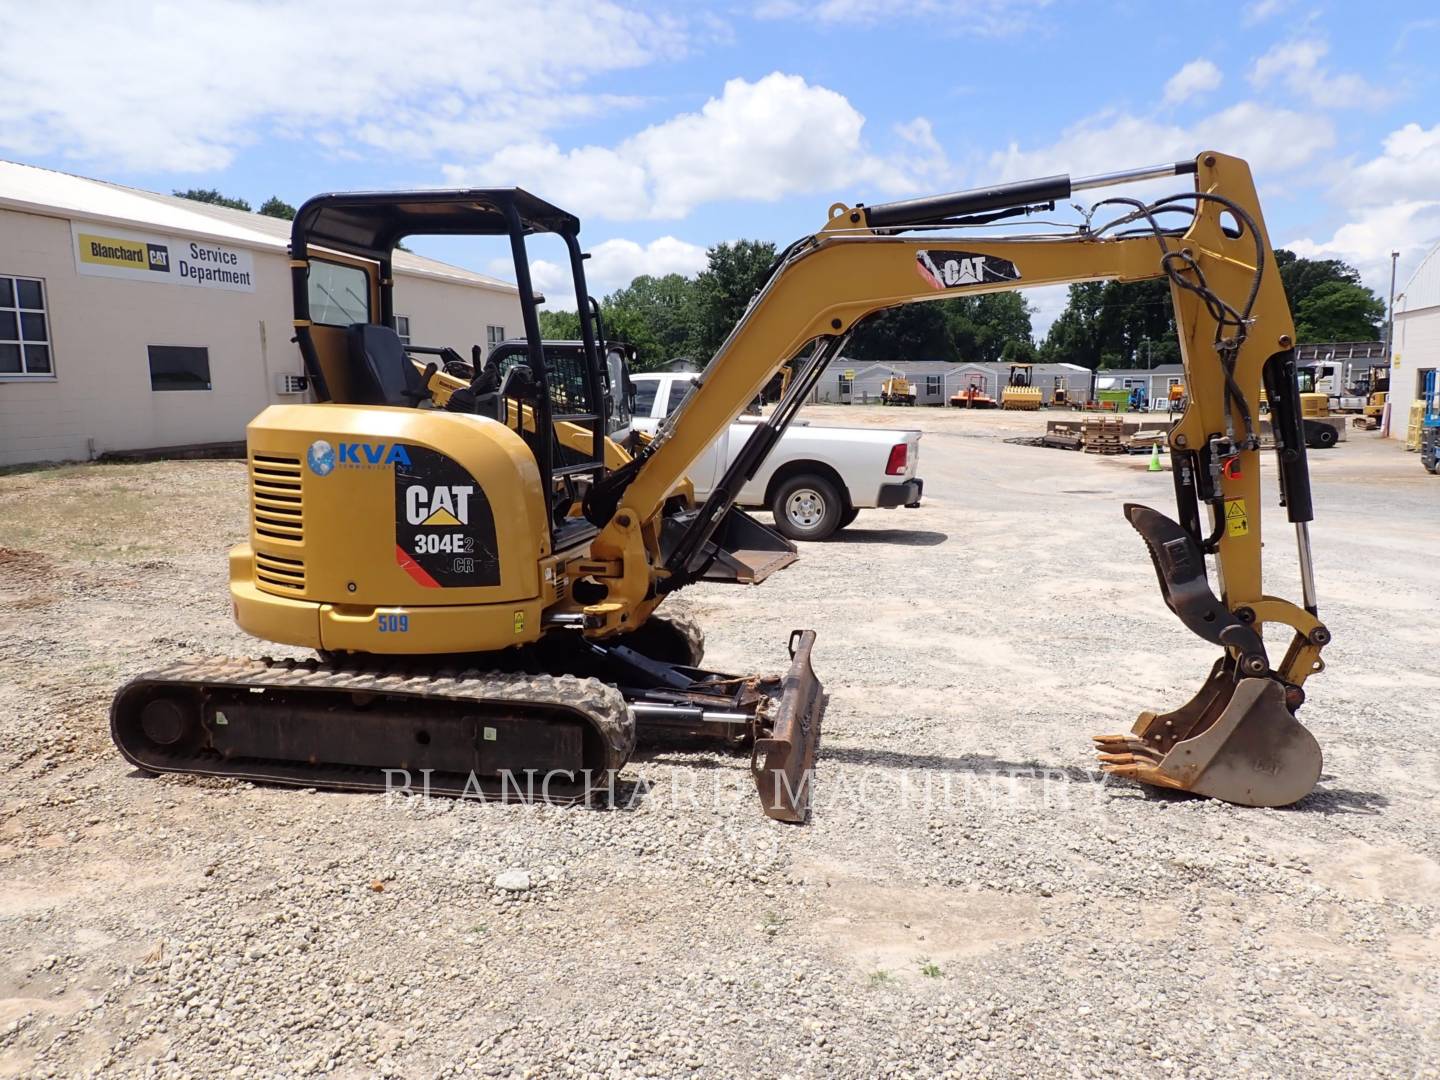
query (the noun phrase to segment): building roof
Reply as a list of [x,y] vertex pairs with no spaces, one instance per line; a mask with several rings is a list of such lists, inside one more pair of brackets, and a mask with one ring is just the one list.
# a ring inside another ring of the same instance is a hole
[[1395,315],[1399,317],[1427,308],[1440,306],[1440,243],[1436,244],[1422,260],[1395,299]]
[[1296,360],[1302,362],[1318,360],[1380,360],[1384,358],[1386,347],[1384,341],[1371,341],[1369,342],[1339,342],[1304,344],[1295,346]]
[[1148,376],[1180,376],[1184,374],[1183,364],[1163,364],[1147,369],[1104,369],[1096,372],[1102,378],[1120,377],[1134,378]]
[[[292,223],[287,220],[147,191],[33,166],[0,160],[0,208],[49,216],[63,216],[204,238],[264,251],[287,253]],[[515,284],[422,256],[396,250],[392,263],[396,273],[461,282],[508,292],[518,292]]]

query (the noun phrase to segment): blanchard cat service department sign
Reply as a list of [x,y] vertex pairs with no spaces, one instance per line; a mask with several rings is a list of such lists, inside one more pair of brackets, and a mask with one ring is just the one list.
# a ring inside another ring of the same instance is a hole
[[105,226],[71,221],[77,271],[83,274],[165,284],[250,292],[254,291],[254,257],[249,251],[209,241],[182,239],[141,234]]

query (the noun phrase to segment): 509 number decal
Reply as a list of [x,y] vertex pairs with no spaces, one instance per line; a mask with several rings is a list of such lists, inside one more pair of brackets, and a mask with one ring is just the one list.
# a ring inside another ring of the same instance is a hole
[[378,631],[382,633],[408,633],[409,627],[408,614],[392,614],[382,613],[377,616]]

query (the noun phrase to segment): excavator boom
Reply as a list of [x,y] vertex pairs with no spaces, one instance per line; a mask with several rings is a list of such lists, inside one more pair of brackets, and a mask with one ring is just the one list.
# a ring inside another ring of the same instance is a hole
[[[1320,776],[1320,749],[1294,717],[1330,632],[1318,620],[1308,527],[1312,514],[1294,356],[1294,328],[1248,168],[1242,160],[1206,152],[1192,161],[1072,181],[1063,176],[870,208],[835,204],[822,231],[791,246],[683,404],[631,466],[610,481],[603,528],[591,546],[592,556],[618,567],[604,602],[586,608],[586,632],[602,638],[692,579],[697,546],[775,440],[854,326],[872,312],[896,305],[1044,285],[1096,280],[1169,279],[1187,384],[1186,408],[1169,433],[1179,520],[1141,506],[1124,509],[1150,551],[1165,601],[1186,626],[1225,651],[1216,671],[1195,700],[1175,713],[1143,713],[1130,734],[1097,738],[1106,770],[1155,785],[1177,787],[1244,804],[1282,805],[1304,796]],[[783,362],[808,351],[810,359],[763,431],[751,439],[754,457],[741,455],[684,536],[664,550],[646,545],[639,524],[653,518],[668,489]],[[1104,227],[1088,223],[1070,232],[1000,239],[936,234],[1069,197],[1074,191],[1193,174],[1195,188],[1147,204],[1127,196],[1101,201],[1120,215]],[[1263,592],[1258,404],[1263,384],[1271,397],[1282,498],[1299,549],[1301,604]],[[1291,636],[1283,656],[1272,659],[1261,636],[1267,624]],[[1206,560],[1213,555],[1219,595],[1212,589]],[[1162,226],[1179,214],[1184,227]]]

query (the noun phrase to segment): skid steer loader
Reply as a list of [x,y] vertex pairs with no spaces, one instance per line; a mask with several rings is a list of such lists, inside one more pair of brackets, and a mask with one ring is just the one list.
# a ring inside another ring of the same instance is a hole
[[[681,406],[631,453],[606,436],[604,327],[588,302],[577,218],[517,188],[320,195],[295,214],[291,245],[296,336],[317,403],[269,406],[247,428],[251,533],[230,555],[230,593],[239,626],[263,640],[314,650],[307,661],[186,661],[136,678],[117,692],[111,733],[122,754],[143,770],[202,773],[305,786],[383,790],[399,775],[433,792],[580,800],[606,787],[640,738],[662,730],[708,736],[748,750],[765,813],[798,822],[808,814],[824,696],[811,664],[814,633],[793,631],[788,672],[774,677],[706,671],[699,628],[662,614],[667,596],[697,581],[760,582],[795,559],[794,547],[732,505],[861,319],[894,305],[1069,281],[1169,279],[1189,394],[1170,438],[1177,516],[1130,504],[1123,511],[1148,546],[1166,606],[1222,654],[1194,699],[1167,713],[1143,712],[1131,732],[1098,738],[1103,768],[1126,778],[1249,805],[1284,805],[1306,796],[1320,775],[1320,748],[1295,716],[1330,632],[1318,620],[1308,532],[1311,508],[1290,318],[1247,165],[1215,152],[1190,161],[1079,179],[1059,176],[869,207],[834,204],[820,230],[791,244]],[[472,379],[408,358],[395,333],[391,256],[400,240],[422,234],[495,236],[509,242],[524,319],[523,359]],[[1263,592],[1260,458],[1254,404],[1267,387],[1284,505],[1299,547],[1301,605]],[[1156,203],[1112,196],[1069,232],[1000,238],[971,235],[971,228],[1069,199],[1074,192],[1179,175],[1192,185]],[[582,340],[549,355],[539,330],[526,241],[539,232],[558,235],[568,253]],[[791,358],[800,358],[781,402],[757,428],[703,504],[692,499],[685,470]],[[359,300],[344,317],[319,318],[316,285],[328,282]],[[1261,633],[1267,628],[1290,634],[1282,653]]]

